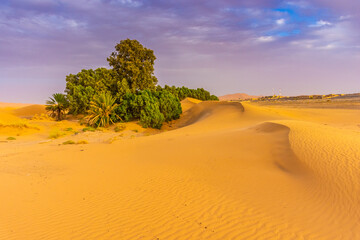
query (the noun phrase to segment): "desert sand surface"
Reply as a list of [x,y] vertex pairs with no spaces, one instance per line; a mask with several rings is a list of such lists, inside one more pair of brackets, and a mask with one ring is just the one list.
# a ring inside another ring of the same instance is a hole
[[[123,132],[115,132],[111,128],[93,132],[81,131],[84,127],[73,121],[56,122],[45,119],[41,119],[20,118],[18,113],[42,113],[41,108],[33,106],[24,110],[0,108],[0,240],[35,239],[205,239],[360,239],[360,108],[307,108],[287,106],[260,105],[248,102],[201,102],[188,99],[183,102],[184,109],[182,117],[160,131],[143,129],[135,123],[127,123]],[[67,140],[79,141],[86,140],[88,144],[62,145]],[[59,133],[57,138],[49,139],[55,133]],[[17,140],[7,140],[12,136]]]

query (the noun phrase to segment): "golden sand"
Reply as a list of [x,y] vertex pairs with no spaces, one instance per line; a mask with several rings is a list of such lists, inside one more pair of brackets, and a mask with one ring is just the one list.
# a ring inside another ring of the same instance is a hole
[[[360,109],[312,109],[259,106],[248,103],[206,102],[197,103],[186,99],[183,117],[171,125],[173,130],[160,132],[147,132],[134,123],[129,123],[124,131],[116,133],[110,130],[99,132],[83,132],[77,123],[66,121],[59,122],[28,120],[28,123],[39,127],[30,134],[20,134],[15,141],[7,141],[10,129],[0,128],[0,240],[25,239],[230,239],[360,239],[360,121]],[[60,131],[70,127],[79,133],[72,132],[53,140],[49,139],[48,134],[56,128]],[[11,110],[0,110],[0,120],[9,122],[20,121]],[[77,140],[86,139],[90,144],[61,145],[66,140]],[[13,129],[15,135],[19,129]]]

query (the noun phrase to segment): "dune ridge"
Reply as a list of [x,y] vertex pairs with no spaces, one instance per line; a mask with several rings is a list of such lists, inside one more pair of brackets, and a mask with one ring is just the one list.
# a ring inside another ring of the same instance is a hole
[[261,96],[254,95],[250,95],[245,93],[236,93],[234,94],[229,94],[221,96],[219,98],[220,101],[232,101],[243,100],[255,98],[260,98]]
[[[154,135],[120,140],[110,144],[95,144],[80,146],[59,146],[55,144],[37,144],[7,151],[0,145],[0,191],[2,198],[0,221],[0,239],[279,239],[360,239],[359,214],[359,136],[360,132],[355,128],[356,118],[350,124],[353,129],[344,129],[336,123],[341,120],[336,114],[336,109],[328,109],[319,120],[301,119],[301,108],[291,112],[285,109],[259,107],[249,104],[231,103],[201,102],[188,109],[178,121],[173,124],[173,130]],[[328,126],[323,123],[325,113],[335,117]]]

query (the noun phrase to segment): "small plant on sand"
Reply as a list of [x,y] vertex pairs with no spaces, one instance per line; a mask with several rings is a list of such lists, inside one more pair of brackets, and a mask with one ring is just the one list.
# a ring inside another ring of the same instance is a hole
[[114,123],[114,119],[115,121],[120,118],[115,113],[115,107],[116,109],[117,105],[115,102],[115,98],[112,97],[110,93],[104,93],[104,92],[94,97],[93,101],[91,101],[90,105],[89,114],[87,117],[89,125],[95,127],[106,127]]
[[75,144],[75,142],[71,140],[69,140],[62,143],[64,145],[70,145]]
[[63,136],[67,134],[66,132],[61,131],[58,129],[54,129],[50,132],[49,137],[51,139],[56,139]]
[[137,130],[139,129],[133,129],[132,131],[136,133],[140,132]]
[[66,95],[59,93],[55,93],[49,98],[51,99],[46,102],[46,109],[47,111],[51,111],[51,116],[56,118],[58,121],[62,120],[62,117],[65,113],[69,106],[69,103],[66,97]]
[[65,129],[63,130],[65,131],[73,131],[73,128],[67,128]]
[[125,124],[117,124],[114,129],[115,132],[119,132],[125,130],[126,127]]
[[75,144],[88,144],[88,141],[84,140],[80,140]]
[[27,120],[22,120],[18,121],[9,123],[4,122],[0,122],[0,128],[9,128],[24,129],[32,129],[39,130],[39,128],[35,126],[31,125],[29,125]]
[[16,138],[14,137],[8,137],[7,140],[13,141],[11,140],[16,140]]
[[52,120],[52,119],[48,114],[42,113],[40,114],[36,114],[30,119],[33,120],[41,120],[39,121],[44,120]]
[[88,132],[86,131],[95,132],[96,130],[96,129],[92,127],[86,127],[81,130],[84,132]]

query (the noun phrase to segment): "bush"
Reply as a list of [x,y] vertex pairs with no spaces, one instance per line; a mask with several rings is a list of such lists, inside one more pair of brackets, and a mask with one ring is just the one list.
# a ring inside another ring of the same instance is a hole
[[139,105],[136,107],[139,107],[140,111],[140,125],[144,127],[145,128],[150,127],[160,129],[165,119],[164,115],[160,112],[159,100],[158,99],[151,91],[145,90],[140,93],[139,97],[140,101],[138,101]]
[[56,139],[63,136],[67,134],[67,133],[62,131],[58,129],[55,129],[51,131],[49,135],[49,138],[52,139]]
[[160,111],[164,116],[165,121],[167,122],[179,118],[182,111],[181,104],[178,98],[173,95],[173,94],[166,90],[164,90],[159,93],[159,105]]
[[145,106],[143,110],[141,110],[140,119],[140,125],[145,128],[151,127],[153,128],[160,129],[165,119],[163,114],[160,112],[159,108],[158,103],[152,103],[154,104],[149,104]]
[[185,98],[189,97],[197,99],[204,101],[212,100],[216,101],[220,100],[214,95],[210,95],[210,93],[202,88],[192,89],[187,88],[183,86],[184,87],[177,87],[173,86],[171,87],[167,85],[166,84],[164,88],[162,88],[159,86],[158,85],[156,91],[161,91],[166,90],[168,91],[181,100],[185,99]]
[[8,137],[7,140],[13,141],[11,140],[16,140],[16,138],[14,137]]
[[119,132],[125,130],[126,126],[123,124],[117,124],[114,129],[115,132]]
[[84,140],[80,140],[75,144],[88,144],[88,141]]
[[111,124],[109,123],[114,123],[114,120],[117,120],[118,117],[115,112],[115,108],[117,107],[117,103],[116,105],[115,100],[110,93],[104,93],[104,92],[94,97],[94,100],[91,102],[90,107],[87,118],[88,120],[88,124],[91,126],[102,127],[106,127]]
[[75,142],[71,140],[69,140],[62,143],[64,145],[70,145],[75,144]]
[[84,132],[88,132],[86,131],[95,132],[96,130],[96,129],[92,127],[86,127],[81,130]]

